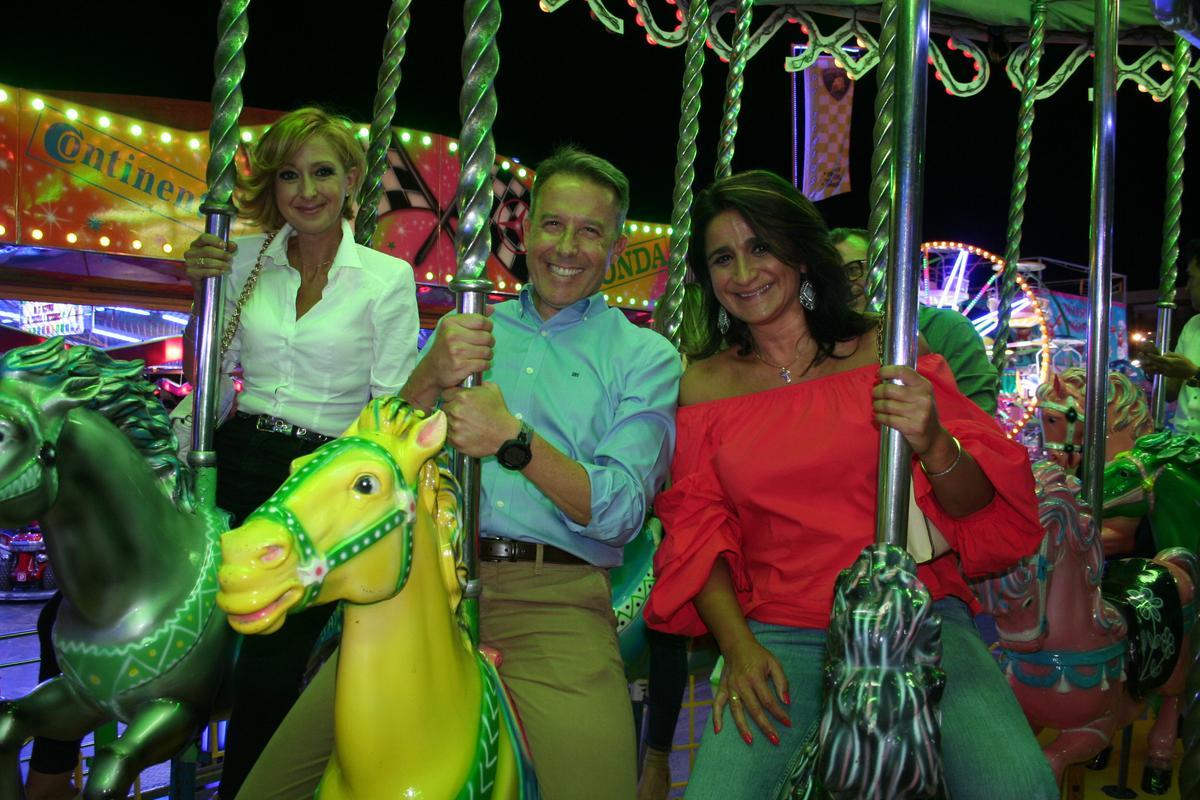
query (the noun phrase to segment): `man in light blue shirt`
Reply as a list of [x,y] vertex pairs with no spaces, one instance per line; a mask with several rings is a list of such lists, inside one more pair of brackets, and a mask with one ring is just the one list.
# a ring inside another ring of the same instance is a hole
[[[448,441],[463,454],[483,459],[481,506],[481,641],[503,653],[500,668],[523,719],[543,796],[548,800],[634,797],[636,766],[632,717],[611,607],[611,586],[606,568],[621,564],[622,546],[637,535],[655,493],[665,479],[674,443],[674,420],[681,364],[669,342],[655,332],[632,325],[618,309],[609,308],[599,290],[611,263],[626,245],[622,233],[629,195],[627,179],[607,161],[568,147],[539,165],[524,229],[530,279],[519,298],[492,307],[490,315],[453,315],[444,317],[431,344],[401,394],[416,406],[430,409],[440,400],[449,421]],[[484,385],[466,390],[454,388],[473,372],[484,372]]]

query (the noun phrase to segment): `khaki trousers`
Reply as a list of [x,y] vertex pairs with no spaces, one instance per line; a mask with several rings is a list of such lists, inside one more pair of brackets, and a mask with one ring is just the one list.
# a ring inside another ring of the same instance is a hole
[[[636,795],[636,756],[632,712],[611,609],[611,586],[606,569],[580,565],[481,562],[484,592],[481,604],[481,642],[499,650],[503,657],[499,670],[519,710],[533,757],[543,800],[631,800]],[[332,747],[336,659],[330,659],[299,699],[245,781],[236,800],[307,800],[315,791]]]

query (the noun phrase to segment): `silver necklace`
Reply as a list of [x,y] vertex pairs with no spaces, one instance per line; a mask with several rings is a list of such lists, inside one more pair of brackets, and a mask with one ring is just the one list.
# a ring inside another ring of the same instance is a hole
[[778,376],[784,384],[790,384],[792,381],[792,375],[790,369],[801,357],[798,351],[795,358],[790,362],[784,365],[777,365],[770,362],[763,358],[755,346],[753,351],[756,358],[764,364],[777,370]]

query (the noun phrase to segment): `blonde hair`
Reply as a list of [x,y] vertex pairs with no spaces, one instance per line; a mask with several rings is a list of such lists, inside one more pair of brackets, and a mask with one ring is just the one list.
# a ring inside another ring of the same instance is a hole
[[[317,107],[304,107],[288,113],[281,117],[266,131],[249,152],[249,174],[238,174],[238,191],[236,203],[239,209],[239,215],[263,230],[278,230],[286,223],[276,203],[274,188],[277,170],[313,137],[322,136],[334,150],[345,171],[357,170],[349,197],[356,196],[364,178],[366,167],[363,149],[353,134],[350,121]],[[342,217],[352,219],[352,203],[347,199],[342,208]]]

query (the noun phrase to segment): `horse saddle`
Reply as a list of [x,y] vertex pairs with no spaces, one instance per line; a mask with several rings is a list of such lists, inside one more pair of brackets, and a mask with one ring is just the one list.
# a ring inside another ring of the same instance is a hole
[[1166,567],[1144,558],[1131,558],[1108,562],[1100,590],[1104,598],[1122,613],[1128,626],[1125,657],[1126,686],[1135,700],[1141,701],[1167,681],[1174,669],[1183,638],[1183,609],[1174,577]]

